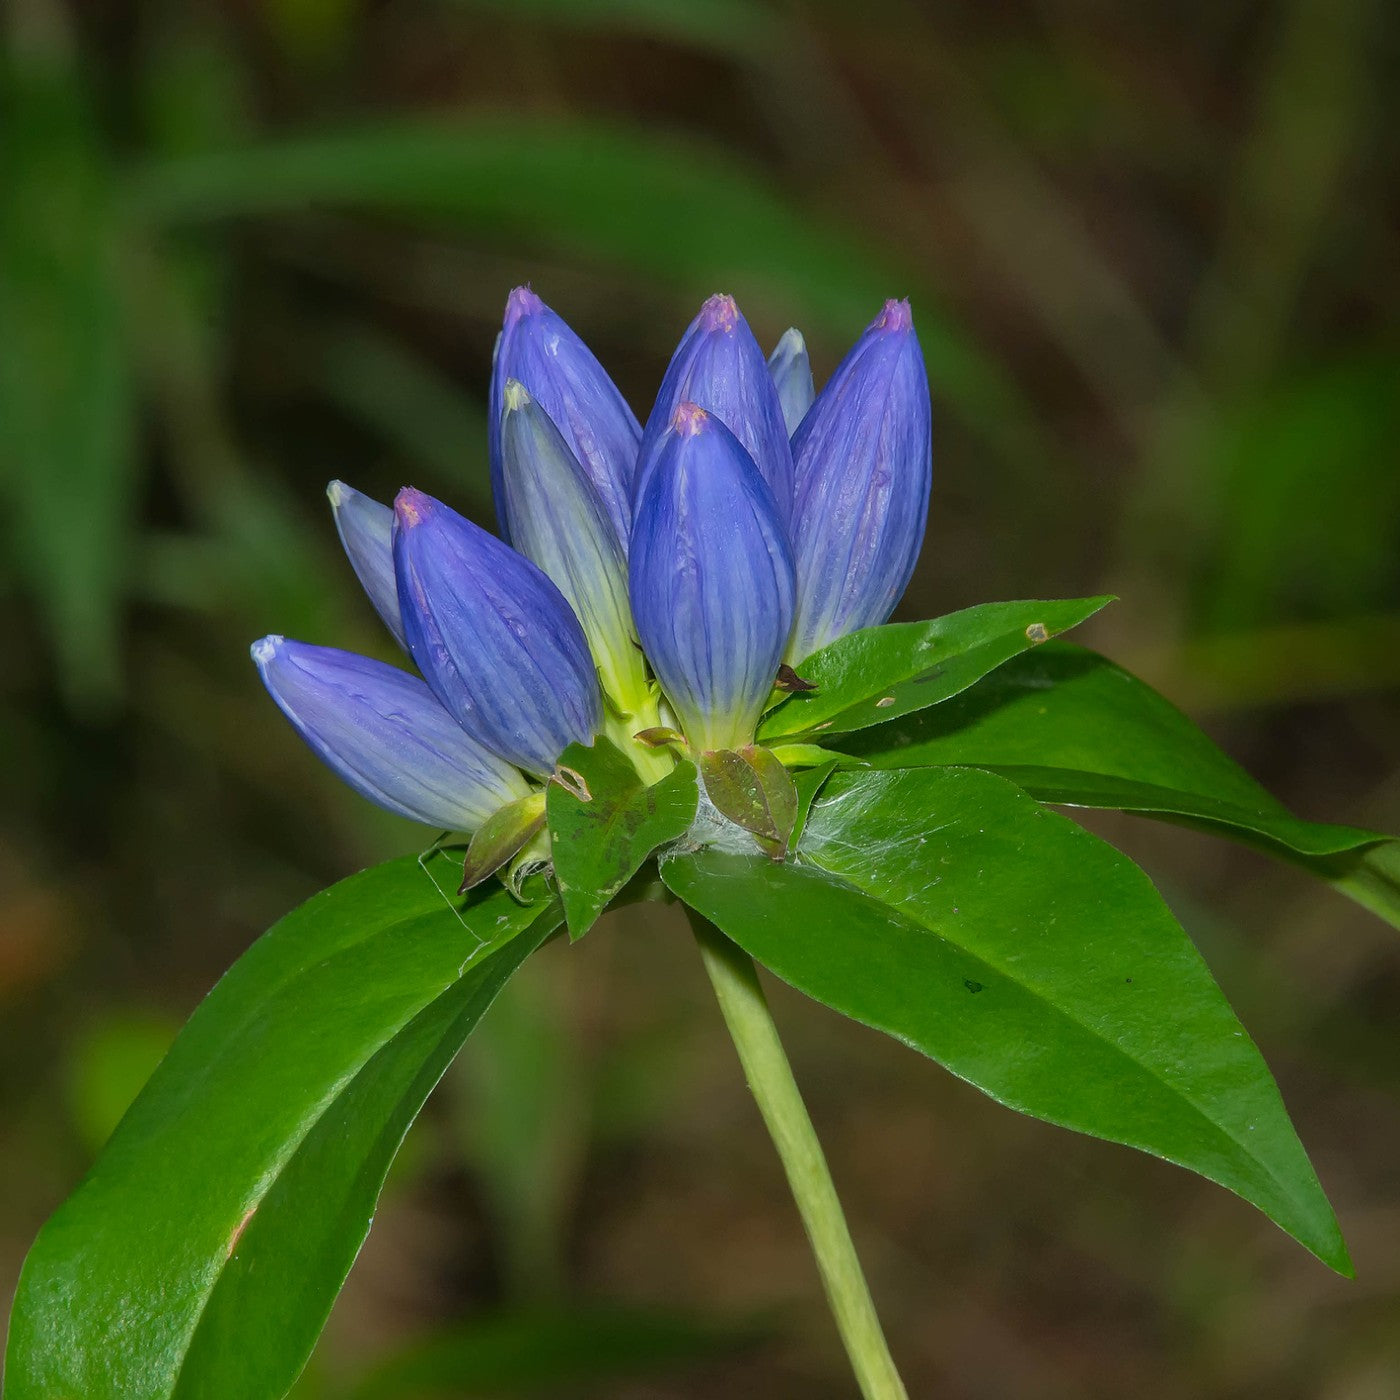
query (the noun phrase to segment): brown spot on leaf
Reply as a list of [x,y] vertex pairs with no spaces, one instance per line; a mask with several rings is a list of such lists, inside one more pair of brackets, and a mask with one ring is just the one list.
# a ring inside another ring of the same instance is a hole
[[1031,623],[1025,630],[1027,638],[1032,642],[1037,644],[1048,640],[1049,634],[1046,626],[1042,623]]
[[227,1257],[232,1258],[239,1242],[248,1225],[256,1213],[257,1207],[253,1206],[248,1209],[234,1230],[230,1238],[227,1249]]

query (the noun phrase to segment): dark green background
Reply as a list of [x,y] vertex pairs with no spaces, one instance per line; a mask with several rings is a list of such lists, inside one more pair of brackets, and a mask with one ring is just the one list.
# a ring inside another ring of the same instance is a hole
[[[506,291],[527,279],[594,345],[643,416],[672,344],[705,294],[734,291],[765,345],[799,324],[822,378],[887,295],[912,295],[937,409],[934,507],[924,557],[900,617],[924,617],[993,598],[1122,595],[1077,635],[1159,684],[1303,816],[1400,830],[1400,498],[1395,200],[1397,24],[1383,0],[1265,3],[756,4],[743,0],[248,0],[220,5],[9,0],[0,101],[0,1017],[0,1272],[6,1295],[36,1226],[71,1186],[171,1031],[252,937],[301,897],[349,870],[431,839],[362,805],[318,768],[263,697],[245,647],[266,631],[391,654],[338,551],[320,489],[334,475],[382,497],[411,481],[488,519],[483,408],[491,347]],[[775,987],[774,998],[912,1394],[951,1397],[1386,1398],[1400,1388],[1400,951],[1390,930],[1307,878],[1201,835],[1095,815],[1090,823],[1146,864],[1268,1056],[1349,1238],[1360,1278],[1345,1284],[1228,1194],[1163,1164],[1011,1116],[926,1062]],[[552,945],[495,1010],[415,1132],[315,1366],[328,1398],[409,1337],[493,1312],[629,1304],[760,1323],[770,1341],[694,1364],[672,1333],[598,1322],[594,1371],[627,1354],[655,1362],[646,1379],[601,1382],[619,1397],[846,1396],[850,1388],[791,1206],[679,920],[628,913],[572,948]]]

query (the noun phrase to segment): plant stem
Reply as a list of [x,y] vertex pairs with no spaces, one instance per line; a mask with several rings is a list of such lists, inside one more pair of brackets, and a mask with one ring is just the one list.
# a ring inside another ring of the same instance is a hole
[[780,1157],[816,1259],[828,1301],[865,1400],[907,1400],[907,1394],[889,1352],[820,1144],[799,1092],[751,958],[709,923],[688,909],[702,957],[751,1090]]

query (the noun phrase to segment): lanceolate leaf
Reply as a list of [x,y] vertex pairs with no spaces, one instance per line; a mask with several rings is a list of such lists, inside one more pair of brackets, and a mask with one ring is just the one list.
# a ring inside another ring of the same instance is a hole
[[835,774],[812,807],[796,863],[706,851],[667,858],[661,872],[672,890],[783,979],[834,1009],[907,1042],[1009,1106],[1068,1127],[1131,1145],[1188,1167],[1243,1195],[1338,1271],[1351,1269],[1337,1225],[1264,1063],[1196,952],[1144,874],[1118,852],[993,774],[950,768],[891,773]]
[[1294,816],[1227,756],[1169,701],[1121,668],[1089,650],[1059,642],[1013,660],[947,704],[841,740],[841,748],[878,769],[948,764],[972,765],[1001,773],[1044,802],[1132,811],[1194,825],[1261,846],[1326,878],[1374,912],[1400,926],[1400,899],[1395,872],[1400,863],[1393,838],[1357,828],[1304,821]]
[[816,688],[791,694],[766,716],[759,729],[760,742],[770,743],[789,735],[816,735],[824,745],[832,735],[877,725],[949,699],[1013,657],[1082,622],[1111,600],[1106,597],[1065,601],[1022,601],[981,605],[930,621],[868,628],[838,639],[804,661],[796,670]]
[[557,904],[520,905],[502,889],[448,903],[458,872],[446,856],[432,874],[409,857],[344,880],[281,920],[229,972],[199,1008],[83,1183],[43,1229],[24,1267],[11,1324],[6,1371],[6,1400],[118,1400],[238,1396],[242,1400],[277,1400],[301,1370],[369,1227],[377,1195],[400,1140],[447,1064],[510,974],[559,924]]
[[547,809],[555,874],[572,939],[581,937],[657,846],[681,837],[695,818],[698,796],[695,765],[685,761],[652,786],[645,786],[630,762],[604,737],[591,746],[573,744],[560,758],[560,765],[583,779],[577,790],[552,781],[547,789]]

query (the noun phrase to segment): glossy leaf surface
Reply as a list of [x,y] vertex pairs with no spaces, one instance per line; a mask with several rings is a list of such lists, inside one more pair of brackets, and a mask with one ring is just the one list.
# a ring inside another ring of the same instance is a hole
[[826,744],[832,735],[876,725],[944,701],[962,691],[1011,658],[1084,621],[1111,600],[1107,597],[1062,601],[1019,601],[981,605],[926,622],[889,624],[846,635],[812,655],[796,669],[815,689],[793,693],[766,716],[759,728],[759,741],[769,743],[789,735],[818,734]]
[[6,1373],[6,1400],[238,1397],[269,1400],[284,1394],[305,1362],[369,1227],[380,1187],[398,1145],[433,1085],[507,978],[558,924],[557,905],[521,905],[501,890],[461,901],[451,896],[458,873],[450,857],[436,856],[428,869],[409,857],[343,880],[282,919],[234,966],[200,1006],[82,1184],[46,1225],[25,1264],[11,1324]]
[[912,1045],[1005,1104],[1049,1121],[1142,1149],[1197,1171],[1253,1202],[1339,1272],[1350,1266],[1334,1217],[1288,1118],[1269,1071],[1195,950],[1143,872],[1115,850],[992,773],[950,768],[890,773],[838,773],[828,780],[809,814],[797,863],[784,864],[711,850],[671,857],[661,867],[668,886],[782,979],[838,1011]]
[[1044,802],[1136,812],[1181,822],[1260,845],[1330,881],[1382,917],[1400,926],[1400,859],[1394,839],[1372,831],[1299,819],[1234,763],[1196,725],[1159,693],[1102,656],[1067,643],[1056,643],[1015,659],[946,705],[841,740],[842,749],[881,769],[943,764],[973,765],[999,772]]
[[571,770],[584,781],[578,792],[552,781],[547,790],[547,810],[555,874],[571,937],[576,939],[585,934],[614,895],[634,876],[654,849],[683,835],[695,817],[698,795],[695,766],[683,760],[673,772],[648,787],[620,751],[608,740],[600,737],[593,746],[571,745],[560,759],[560,767]]

